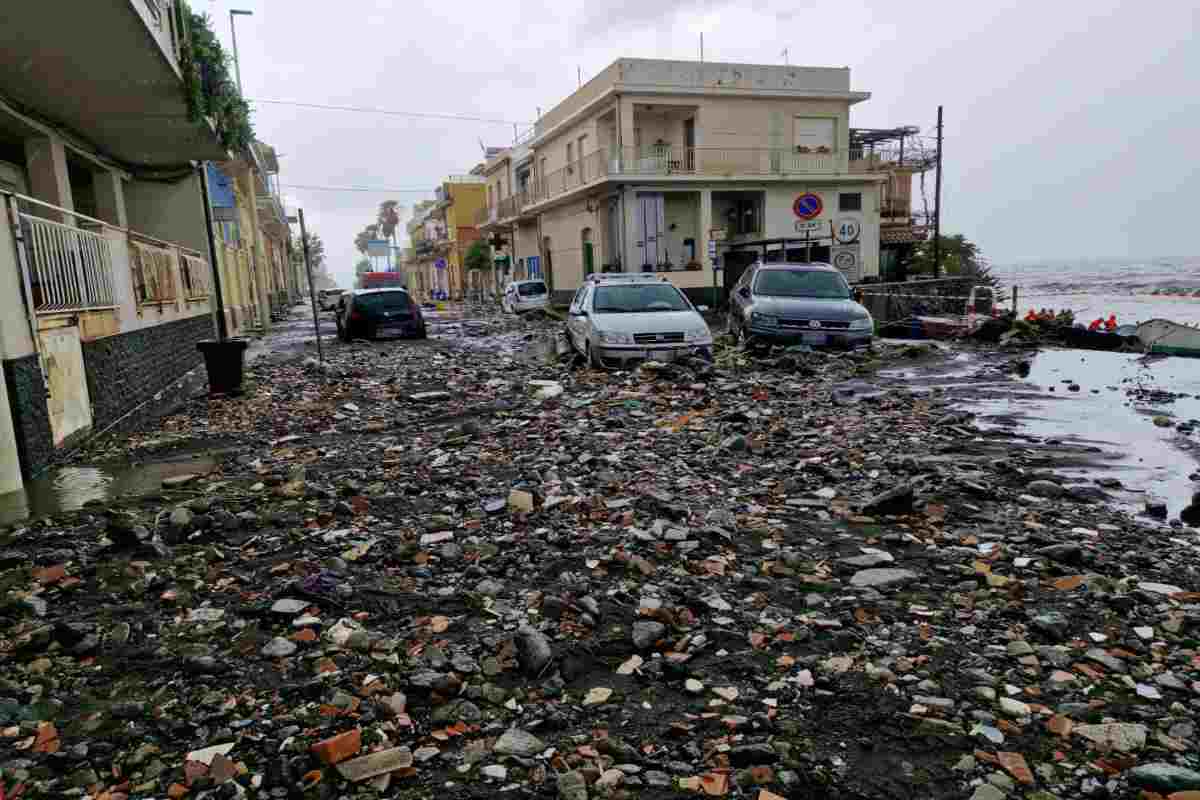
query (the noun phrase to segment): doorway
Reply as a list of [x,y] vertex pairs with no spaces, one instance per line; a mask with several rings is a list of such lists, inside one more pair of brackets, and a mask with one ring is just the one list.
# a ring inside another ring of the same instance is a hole
[[554,281],[553,276],[551,237],[547,236],[543,238],[543,252],[542,277],[551,291],[553,290]]
[[583,262],[583,277],[586,281],[587,276],[591,274],[595,271],[594,262],[594,253],[592,239],[592,228],[583,228],[581,234],[581,243]]
[[684,121],[684,169],[688,172],[693,172],[695,168],[695,122],[694,118],[690,118]]

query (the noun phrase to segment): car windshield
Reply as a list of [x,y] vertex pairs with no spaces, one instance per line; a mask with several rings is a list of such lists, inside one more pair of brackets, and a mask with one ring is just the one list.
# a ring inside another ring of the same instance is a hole
[[396,291],[361,295],[355,298],[355,305],[368,310],[407,310],[410,303],[408,292]]
[[843,277],[840,273],[815,270],[768,270],[761,271],[755,282],[754,293],[758,295],[785,297],[798,297],[843,300],[850,298],[850,290]]
[[662,283],[643,285],[602,286],[596,289],[593,310],[597,313],[637,313],[677,311],[688,311],[690,307],[684,297],[674,286]]
[[523,283],[518,286],[518,291],[520,295],[524,297],[545,295],[547,292],[545,284],[541,282],[536,282],[532,283]]

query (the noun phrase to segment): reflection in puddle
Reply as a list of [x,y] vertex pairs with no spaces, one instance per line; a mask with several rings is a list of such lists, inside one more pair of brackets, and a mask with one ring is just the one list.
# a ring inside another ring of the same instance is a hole
[[164,479],[189,474],[205,475],[216,467],[215,460],[209,456],[179,460],[155,462],[138,465],[74,466],[58,468],[36,479],[27,482],[24,490],[0,496],[0,526],[11,525],[29,517],[39,517],[79,509],[92,500],[102,502],[127,494],[141,494],[160,489]]
[[[1033,357],[1026,370],[1018,370],[1020,391],[979,400],[964,399],[969,408],[979,414],[982,427],[1010,427],[1016,422],[1023,433],[1068,443],[1103,447],[1112,475],[1139,492],[1121,492],[1120,499],[1137,506],[1148,496],[1167,502],[1171,514],[1176,514],[1189,503],[1196,487],[1188,476],[1196,471],[1196,461],[1180,454],[1180,449],[1194,449],[1186,423],[1183,431],[1154,424],[1155,417],[1167,417],[1175,425],[1200,418],[1200,361],[1180,358],[1151,359],[1135,354],[1066,350],[1044,350]],[[1093,469],[1061,470],[1064,474],[1090,480],[1097,475]]]

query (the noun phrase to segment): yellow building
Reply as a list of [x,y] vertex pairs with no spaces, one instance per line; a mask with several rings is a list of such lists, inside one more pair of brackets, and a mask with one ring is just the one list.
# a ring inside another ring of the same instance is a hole
[[487,190],[485,179],[476,172],[468,175],[450,176],[438,190],[438,210],[443,213],[445,238],[440,244],[437,257],[444,261],[449,293],[452,298],[463,299],[468,283],[463,265],[466,254],[472,243],[481,237],[475,220],[487,206]]

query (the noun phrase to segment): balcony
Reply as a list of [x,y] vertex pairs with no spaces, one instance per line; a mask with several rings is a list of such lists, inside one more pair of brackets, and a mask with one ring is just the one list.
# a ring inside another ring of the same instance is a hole
[[771,176],[777,177],[839,174],[844,172],[838,154],[833,152],[806,152],[783,148],[677,148],[669,146],[654,146],[647,148],[622,148],[607,152],[596,151],[569,165],[544,176],[529,193],[529,204],[541,203],[598,181],[623,177],[701,179]]
[[[140,314],[143,307],[179,306],[194,302],[208,303],[209,265],[199,252],[21,195],[2,195],[0,205],[15,203],[25,248],[27,285],[35,315],[48,316],[92,311],[135,312]],[[74,225],[60,220],[73,219]]]
[[209,124],[189,121],[179,63],[180,8],[176,0],[41,0],[37,2],[10,2],[0,14],[0,61],[0,91],[22,114],[54,122],[115,159],[130,165],[173,168],[192,160],[223,160],[226,154]]
[[489,224],[506,223],[519,216],[525,206],[529,202],[527,193],[522,192],[502,199],[497,204],[481,210],[477,217],[477,224],[481,226]]

